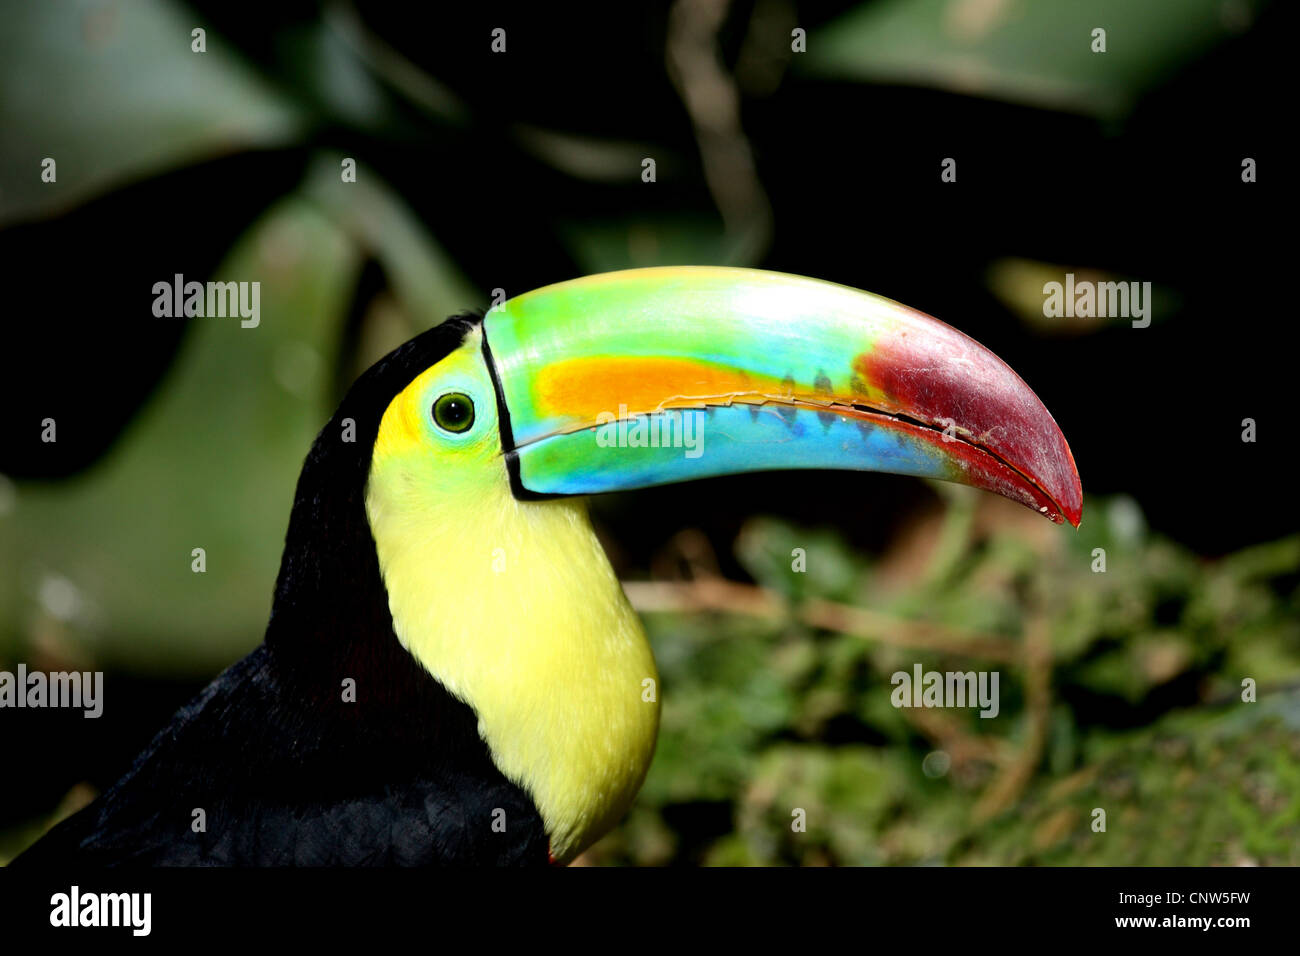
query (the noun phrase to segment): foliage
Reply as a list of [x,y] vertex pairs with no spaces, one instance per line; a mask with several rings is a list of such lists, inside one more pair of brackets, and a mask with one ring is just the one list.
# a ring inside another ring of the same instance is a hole
[[[738,541],[737,553],[759,585],[799,602],[819,598],[887,608],[898,624],[875,638],[898,638],[921,621],[961,625],[971,638],[1003,636],[1023,644],[1028,613],[1042,613],[1050,636],[1051,702],[1041,746],[1033,748],[1033,710],[1026,706],[1023,666],[1006,667],[955,645],[941,652],[920,651],[868,636],[806,627],[794,614],[775,619],[709,612],[649,616],[664,685],[664,713],[659,750],[636,808],[623,826],[589,853],[591,862],[750,864],[1089,864],[1190,865],[1300,862],[1300,588],[1300,537],[1291,537],[1210,563],[1145,530],[1135,505],[1128,498],[1090,499],[1078,534],[954,488],[944,514],[917,532],[927,556],[923,575],[896,574],[903,543],[873,558],[856,556],[831,533],[755,518]],[[890,674],[917,662],[933,670],[1002,669],[1002,712],[993,720],[962,713],[951,725],[919,723],[915,712],[890,706]],[[994,807],[984,802],[1003,774],[1024,764],[1029,774]],[[791,548],[807,549],[807,573],[791,571]],[[1240,700],[1245,677],[1258,681],[1258,703]],[[1106,548],[1107,570],[1094,573],[1093,548]],[[806,810],[806,833],[791,830],[794,809]],[[1094,808],[1106,810],[1106,832],[1092,831]]]

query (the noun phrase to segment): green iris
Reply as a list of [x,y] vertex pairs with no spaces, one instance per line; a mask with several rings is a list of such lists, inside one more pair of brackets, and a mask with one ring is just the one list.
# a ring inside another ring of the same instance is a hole
[[444,430],[455,433],[465,432],[474,424],[474,408],[472,400],[464,393],[447,393],[438,398],[433,407],[433,416],[437,425]]

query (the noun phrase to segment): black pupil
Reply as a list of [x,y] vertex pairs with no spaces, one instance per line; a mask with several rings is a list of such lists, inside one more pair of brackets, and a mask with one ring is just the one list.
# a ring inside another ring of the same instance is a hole
[[438,400],[435,406],[435,420],[443,428],[453,431],[462,431],[468,428],[473,419],[473,407],[467,396],[456,394],[444,396]]

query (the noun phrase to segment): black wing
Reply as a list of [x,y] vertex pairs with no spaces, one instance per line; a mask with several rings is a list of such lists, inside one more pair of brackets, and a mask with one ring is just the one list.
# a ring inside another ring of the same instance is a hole
[[[345,702],[334,674],[286,672],[265,644],[224,673],[173,718],[119,782],[16,859],[13,865],[315,865],[546,864],[549,846],[538,814],[526,795],[497,771],[478,737],[473,713],[423,672],[400,675],[424,686],[413,698],[398,702],[392,694],[367,702],[368,687],[358,687],[357,702]],[[420,721],[434,719],[441,724],[421,727]]]

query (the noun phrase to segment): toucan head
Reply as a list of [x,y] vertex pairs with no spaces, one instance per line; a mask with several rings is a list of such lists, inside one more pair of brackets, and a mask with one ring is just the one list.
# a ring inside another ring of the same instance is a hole
[[[316,670],[371,673],[393,704],[380,721],[395,727],[422,721],[447,731],[454,707],[419,716],[399,700],[447,694],[468,711],[473,742],[535,805],[554,859],[566,862],[612,826],[631,801],[649,765],[658,725],[657,673],[647,640],[586,517],[584,496],[712,476],[772,469],[853,469],[947,479],[998,492],[1058,521],[1080,522],[1081,486],[1067,443],[1047,410],[1020,378],[986,348],[935,319],[883,298],[813,279],[745,269],[656,268],[599,275],[554,285],[504,302],[481,317],[454,317],[398,348],[361,377],[317,440],[300,479],[267,643],[334,655]],[[391,632],[402,656],[384,659],[366,636]],[[433,681],[408,677],[405,696],[394,689],[395,675],[414,663]],[[463,742],[446,753],[474,751]]]

